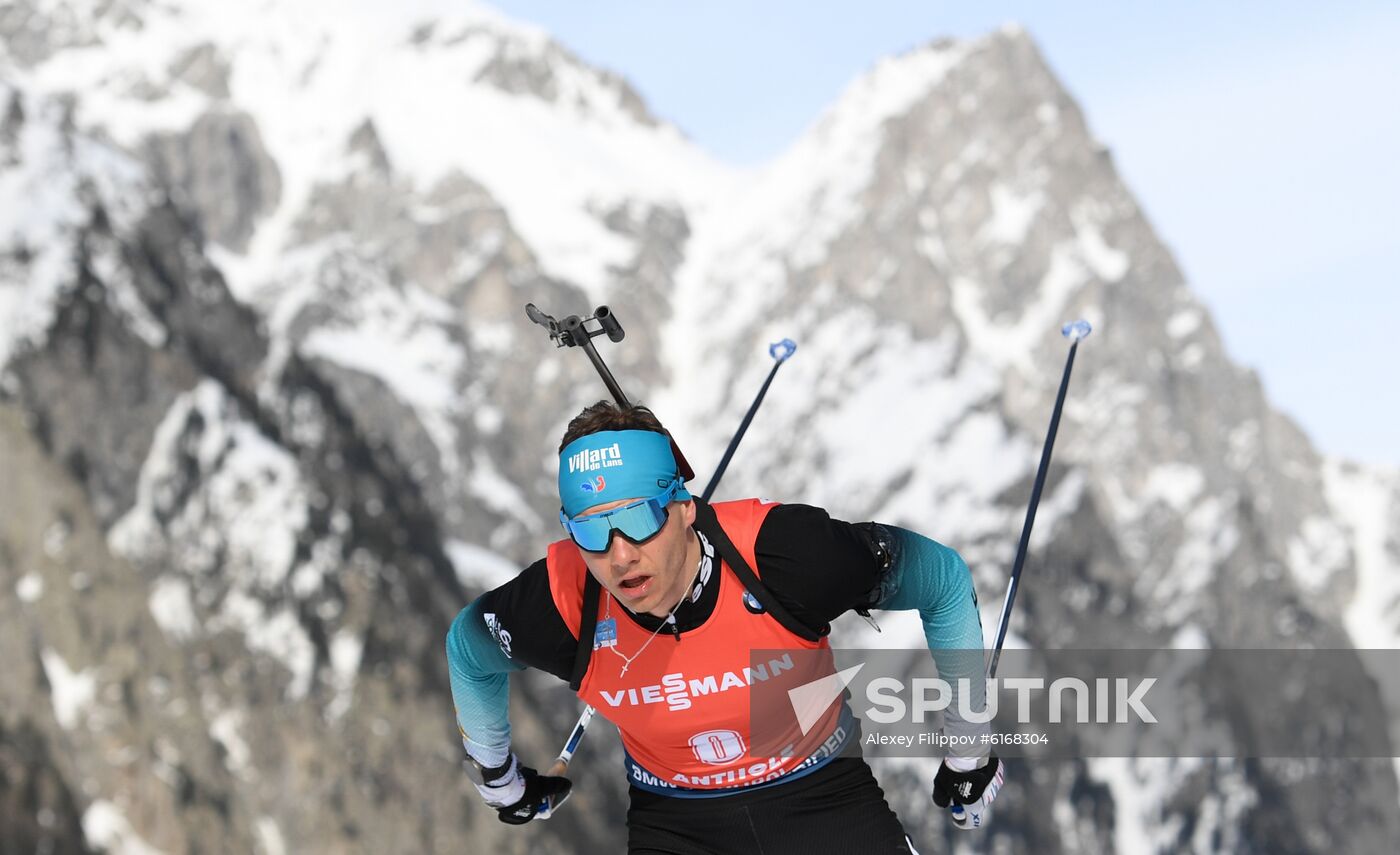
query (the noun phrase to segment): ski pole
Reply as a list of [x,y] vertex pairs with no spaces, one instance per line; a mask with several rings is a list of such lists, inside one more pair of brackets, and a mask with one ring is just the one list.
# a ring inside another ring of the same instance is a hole
[[[631,403],[592,343],[592,338],[605,333],[612,342],[621,342],[626,335],[615,315],[605,306],[596,307],[593,315],[587,318],[571,315],[560,321],[538,309],[532,302],[525,306],[527,316],[532,322],[545,327],[558,347],[581,347],[618,405],[624,409],[630,408]],[[596,710],[590,705],[586,705],[555,761],[545,774],[549,776],[562,776],[567,770],[573,755],[579,745]],[[560,796],[543,799],[535,815],[537,819],[547,819],[569,798],[570,791]],[[671,446],[681,472],[685,477],[693,477],[693,472],[672,437]],[[587,327],[588,321],[596,321],[600,329],[592,330]]]
[[1092,332],[1092,326],[1083,319],[1063,325],[1061,334],[1072,341],[1067,357],[1024,523],[1005,597],[992,657],[987,670],[988,679],[994,677],[1009,626],[1010,617],[1028,549],[1029,541],[1046,477],[1068,387],[1078,344]]
[[702,499],[708,502],[715,491],[727,467],[763,400],[778,370],[785,361],[792,356],[797,347],[795,342],[786,338],[769,346],[770,356],[775,360],[774,364],[763,384],[726,449],[719,464],[702,494]]
[[[573,755],[579,745],[596,710],[590,705],[585,705],[584,709],[555,761],[545,774],[549,776],[563,776],[567,771]],[[547,820],[567,799],[572,789],[561,796],[544,799],[535,817]]]
[[[1024,565],[1036,513],[1046,478],[1078,344],[1093,331],[1088,321],[1081,319],[1062,326],[1061,334],[1072,342],[1068,353],[1041,456],[1002,609],[993,653],[986,672],[986,679],[990,681],[995,675]],[[950,808],[955,825],[976,827],[981,825],[985,808],[980,798],[976,803],[964,806],[955,804]]]
[[[784,339],[769,346],[769,352],[775,363],[728,446],[720,463],[702,495],[702,500],[708,501],[763,400],[780,366],[796,352],[797,344],[790,339]],[[561,776],[566,773],[573,755],[581,741],[596,710],[590,704],[585,706],[563,747],[546,774],[550,776]],[[536,814],[536,818],[547,819],[567,800],[569,794],[565,793],[562,797],[544,800]],[[614,395],[622,395],[619,388]]]

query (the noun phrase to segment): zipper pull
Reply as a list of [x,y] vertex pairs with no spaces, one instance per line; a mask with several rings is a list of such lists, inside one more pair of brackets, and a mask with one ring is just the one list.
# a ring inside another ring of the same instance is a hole
[[673,615],[667,618],[670,625],[671,632],[676,642],[678,643],[680,639],[680,632],[678,624],[675,620]]

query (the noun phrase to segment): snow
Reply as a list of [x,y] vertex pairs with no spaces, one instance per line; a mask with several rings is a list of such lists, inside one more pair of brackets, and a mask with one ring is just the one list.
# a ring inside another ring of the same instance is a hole
[[1182,626],[1175,632],[1170,644],[1172,649],[1183,650],[1203,650],[1212,648],[1205,630],[1198,624],[1190,623]]
[[1194,307],[1180,310],[1171,316],[1166,325],[1166,331],[1171,338],[1178,339],[1184,338],[1190,335],[1200,328],[1203,318],[1202,312]]
[[308,560],[297,566],[290,576],[290,583],[292,594],[301,599],[309,599],[322,589],[326,578],[336,573],[343,565],[342,555],[344,530],[336,527],[334,522],[345,518],[344,510],[337,510],[333,523],[333,533],[318,540],[311,548],[311,554]]
[[[1303,520],[1298,534],[1289,540],[1287,547],[1287,564],[1295,580],[1304,592],[1317,592],[1327,586],[1337,572],[1343,569],[1350,563],[1351,549],[1346,532],[1330,517],[1313,516]],[[1383,501],[1378,507],[1385,508]],[[1396,591],[1400,594],[1400,584]]]
[[1224,800],[1205,799],[1193,835],[1191,852],[1238,851],[1242,842],[1237,839],[1238,818],[1258,800],[1231,760],[1204,761],[1199,758],[1135,758],[1106,757],[1085,759],[1089,776],[1109,787],[1114,803],[1114,852],[1134,854],[1178,851],[1178,837],[1183,830],[1181,817],[1166,814],[1179,790],[1186,786],[1183,796],[1190,797],[1193,791],[1184,781],[1206,762],[1215,763],[1222,772]]
[[1077,245],[1082,259],[1102,282],[1115,283],[1121,280],[1130,266],[1131,260],[1127,253],[1110,246],[1102,234],[1101,226],[1113,216],[1112,209],[1099,200],[1086,198],[1075,204],[1071,209],[1070,216],[1075,228]]
[[1088,483],[1088,478],[1082,469],[1077,468],[1065,474],[1059,482],[1048,479],[1047,486],[1050,490],[1042,495],[1042,500],[1038,508],[1029,548],[1036,551],[1046,549],[1060,532],[1061,526],[1081,505]]
[[65,519],[53,520],[46,528],[43,535],[43,549],[46,556],[58,560],[64,553],[72,533],[71,522]]
[[[868,308],[860,307],[831,318],[831,322],[817,328],[785,369],[793,375],[784,379],[783,398],[798,389],[841,404],[824,412],[824,418],[811,426],[824,448],[834,451],[820,474],[820,481],[842,485],[850,504],[868,506],[885,491],[884,474],[893,462],[889,449],[903,446],[917,451],[916,457],[898,462],[911,463],[937,456],[928,446],[954,429],[969,409],[990,393],[988,377],[950,375],[956,348],[951,336],[938,340],[917,341],[905,328],[879,328]],[[860,372],[862,382],[853,382],[849,375],[822,369],[838,363],[840,353],[872,351]],[[922,390],[918,400],[910,401],[903,418],[871,418],[891,402],[906,398],[910,387]],[[754,367],[767,371],[768,367],[755,360]]]
[[1169,623],[1177,623],[1186,619],[1195,608],[1193,596],[1210,584],[1217,571],[1239,543],[1240,535],[1235,519],[1236,511],[1234,496],[1228,494],[1221,496],[1207,496],[1195,502],[1183,519],[1183,540],[1172,559],[1171,570],[1160,578],[1145,576],[1139,580],[1140,584],[1153,585],[1155,599],[1163,605],[1162,617]]
[[453,564],[457,579],[464,588],[472,591],[491,590],[517,576],[522,568],[510,560],[491,550],[458,540],[449,540],[445,546],[447,554]]
[[[468,38],[448,44],[407,45],[408,19],[400,16],[374,20],[359,8],[323,32],[298,32],[273,39],[274,50],[259,64],[242,65],[234,83],[236,98],[255,107],[269,148],[290,181],[286,206],[295,208],[326,162],[336,162],[345,138],[367,117],[373,121],[392,164],[423,191],[457,170],[474,177],[511,212],[512,224],[538,253],[548,272],[597,292],[609,278],[607,267],[627,261],[631,245],[602,225],[597,214],[632,198],[659,204],[695,202],[706,196],[722,171],[671,127],[645,127],[625,115],[595,72],[566,61],[541,32],[473,12],[464,15],[444,5],[442,31],[459,24]],[[503,53],[547,68],[559,90],[557,104],[471,82],[499,46]],[[275,86],[294,62],[314,67],[300,87]],[[414,84],[424,79],[461,82],[429,87]],[[309,31],[325,26],[314,18],[297,23]],[[491,116],[490,128],[482,128],[481,116]]]
[[482,435],[487,436],[497,434],[505,424],[505,415],[501,409],[488,403],[484,403],[472,409],[471,414],[475,426]]
[[[600,215],[630,199],[656,205],[698,206],[734,177],[669,125],[645,125],[627,113],[614,81],[569,57],[542,32],[474,3],[377,4],[307,0],[294,4],[230,4],[212,0],[187,0],[175,7],[149,5],[140,9],[141,27],[96,26],[99,42],[62,51],[25,75],[42,92],[78,92],[76,122],[135,152],[151,134],[181,133],[207,112],[245,112],[255,118],[261,140],[278,167],[282,192],[276,208],[263,219],[247,253],[234,269],[238,292],[273,276],[295,223],[317,183],[344,178],[346,142],[366,120],[372,121],[394,169],[420,191],[459,171],[475,178],[511,211],[512,222],[551,275],[583,286],[597,297],[611,276],[609,267],[629,260],[633,245],[601,223]],[[230,100],[223,104],[172,77],[171,67],[191,49],[208,44],[229,63]],[[548,104],[534,93],[510,93],[477,76],[498,56],[547,75],[556,93]],[[428,38],[413,36],[431,22]]]
[[[88,217],[88,208],[81,200],[83,183],[89,182],[119,231],[129,221],[134,204],[145,197],[140,170],[134,161],[105,146],[79,136],[69,144],[62,129],[65,107],[54,99],[38,96],[24,88],[0,84],[0,99],[20,94],[26,118],[16,141],[16,163],[0,162],[0,256],[0,335],[0,367],[22,343],[40,341],[52,321],[54,297],[77,280],[71,241]],[[23,264],[16,259],[30,255]]]
[[[1035,452],[1024,438],[1008,433],[1003,419],[989,412],[974,412],[961,419],[947,436],[915,457],[907,486],[873,507],[868,516],[922,531],[945,532],[965,542],[1004,535],[1009,543],[1017,512],[1000,507],[996,502],[997,495],[1033,469]],[[831,489],[845,494],[839,482],[833,481]],[[815,503],[833,506],[820,495]],[[890,460],[883,467],[887,472],[895,461]]]
[[358,675],[363,652],[364,642],[363,636],[349,628],[342,628],[335,633],[329,644],[329,655],[332,679],[335,695],[327,708],[327,716],[333,720],[342,716],[349,708],[353,700],[353,689]]
[[1179,514],[1184,514],[1189,511],[1193,503],[1201,494],[1205,485],[1204,477],[1199,467],[1190,464],[1173,462],[1158,464],[1149,470],[1146,481],[1141,493],[1143,503],[1162,502]]
[[256,819],[255,826],[259,841],[263,848],[264,855],[286,855],[287,849],[284,837],[276,821],[270,817],[263,816]]
[[92,270],[105,285],[110,296],[112,308],[125,320],[127,327],[155,351],[165,349],[169,334],[165,327],[151,312],[139,296],[128,269],[120,255],[120,248],[110,242],[94,242],[96,248],[89,261]]
[[123,812],[113,802],[99,798],[85,809],[81,821],[83,832],[89,845],[110,855],[163,855],[162,851],[150,845],[135,832]]
[[44,590],[44,584],[42,578],[34,572],[30,572],[21,577],[16,584],[15,591],[20,601],[29,604],[36,602],[42,597]]
[[1392,473],[1366,469],[1331,458],[1324,461],[1323,476],[1327,500],[1351,534],[1350,543],[1354,558],[1355,583],[1351,599],[1344,616],[1345,624],[1355,646],[1361,649],[1400,649],[1400,552],[1395,541],[1400,534],[1400,505],[1395,498],[1400,491],[1400,478]]
[[960,45],[952,47],[925,47],[899,57],[887,59],[850,85],[831,108],[789,149],[770,165],[758,171],[737,174],[715,197],[708,215],[697,217],[687,258],[679,277],[693,280],[680,291],[702,289],[701,270],[707,279],[736,284],[710,296],[729,304],[722,307],[728,317],[747,318],[757,317],[767,302],[782,291],[788,265],[805,266],[822,259],[829,242],[861,215],[860,197],[872,178],[875,159],[883,143],[885,122],[907,111],[919,99],[927,95],[971,48]]
[[[293,698],[305,697],[314,676],[315,647],[290,606],[269,611],[254,593],[281,595],[290,575],[299,537],[308,519],[308,498],[296,460],[243,416],[238,405],[215,380],[205,380],[174,402],[158,427],[138,478],[136,503],[108,532],[108,543],[116,554],[136,560],[163,560],[195,580],[219,566],[221,581],[229,587],[217,613],[207,623],[210,630],[232,629],[244,633],[248,647],[281,661],[292,674],[287,694]],[[201,626],[190,603],[193,587],[176,577],[163,575],[153,585],[148,607],[162,629],[177,639]],[[193,492],[186,495],[182,456],[191,455],[202,476]]]
[[157,624],[167,636],[178,641],[184,641],[194,636],[198,629],[198,621],[195,615],[189,583],[186,579],[164,574],[153,583],[148,600],[148,609]]
[[1133,761],[1129,758],[1087,758],[1086,765],[1090,777],[1108,786],[1111,792],[1114,808],[1114,851],[1118,853],[1141,855],[1158,852],[1162,849],[1154,839],[1151,828],[1157,824],[1154,808],[1164,804],[1171,792],[1158,788],[1149,788],[1134,774]]
[[[771,313],[771,306],[786,295],[790,270],[821,261],[831,241],[863,215],[861,196],[872,178],[876,157],[885,142],[885,124],[931,92],[976,44],[922,48],[884,61],[851,84],[836,102],[791,148],[762,169],[730,174],[725,180],[710,179],[711,196],[690,210],[692,233],[684,260],[676,275],[673,319],[708,317],[715,329],[737,329]],[[690,371],[696,356],[693,332],[663,334],[664,362],[680,375],[676,384],[699,400],[716,401],[723,395],[714,372]],[[666,412],[686,410],[686,402],[668,403]],[[781,330],[772,340],[791,334]],[[924,177],[905,175],[906,182]]]
[[1089,271],[1083,264],[1079,244],[1071,242],[1058,244],[1052,249],[1050,262],[1035,294],[1025,305],[1017,319],[1009,323],[988,314],[981,301],[986,284],[964,276],[953,277],[952,284],[954,312],[973,347],[994,364],[1006,367],[1015,367],[1028,376],[1040,375],[1033,361],[1034,350],[1058,330],[1063,321],[1062,314],[1077,291],[1089,281]]
[[51,690],[51,700],[55,718],[61,727],[70,731],[78,726],[95,699],[97,686],[94,669],[73,670],[61,656],[51,648],[45,647],[40,652],[41,663]]
[[[1243,815],[1257,804],[1258,796],[1249,784],[1239,762],[1231,759],[1205,760],[1198,758],[1133,758],[1108,757],[1086,759],[1089,776],[1109,787],[1114,804],[1113,851],[1125,855],[1185,851],[1202,854],[1241,851],[1247,842],[1240,839],[1240,821]],[[1213,764],[1222,796],[1200,796],[1186,781],[1206,763]],[[1168,816],[1168,810],[1187,808],[1196,797],[1201,799],[1189,850],[1182,849],[1177,839],[1184,830],[1181,816]]]
[[316,656],[314,644],[292,609],[288,607],[277,608],[270,616],[265,616],[262,606],[254,601],[240,601],[234,610],[225,612],[224,616],[231,618],[244,633],[249,649],[271,656],[287,667],[291,676],[287,691],[288,699],[297,700],[307,696],[314,675]]
[[[156,430],[152,445],[138,479],[136,504],[108,531],[108,542],[117,554],[132,558],[160,545],[177,550],[187,571],[195,574],[221,558],[234,583],[273,590],[287,578],[296,549],[297,538],[308,517],[307,496],[295,459],[239,413],[238,406],[214,380],[206,380],[176,400]],[[179,461],[180,449],[195,413],[202,418],[202,430],[193,451],[203,476],[197,494],[187,497],[178,508],[170,506],[183,484]]]
[[1027,194],[1021,194],[1002,183],[996,183],[989,189],[993,211],[992,216],[982,228],[980,236],[988,242],[1017,246],[1024,241],[1037,214],[1047,201],[1044,193],[1038,190]]
[[530,507],[524,496],[514,484],[501,475],[488,453],[483,448],[477,447],[472,454],[471,470],[467,477],[467,491],[484,505],[492,510],[517,520],[532,532],[544,531],[544,522]]
[[336,307],[343,315],[335,321],[312,330],[299,348],[306,356],[322,358],[380,379],[399,399],[410,406],[435,445],[444,474],[451,479],[456,474],[458,462],[456,420],[461,417],[462,401],[457,386],[467,363],[465,351],[450,328],[452,313],[446,304],[413,285],[397,289],[384,286],[364,289]]
[[1126,253],[1110,247],[1097,227],[1084,225],[1077,229],[1078,246],[1082,258],[1089,267],[1102,281],[1113,283],[1122,279],[1130,266],[1130,258]]
[[222,746],[225,752],[227,769],[236,775],[243,776],[249,772],[251,752],[240,732],[246,716],[241,710],[222,708],[211,718],[209,732],[211,737]]

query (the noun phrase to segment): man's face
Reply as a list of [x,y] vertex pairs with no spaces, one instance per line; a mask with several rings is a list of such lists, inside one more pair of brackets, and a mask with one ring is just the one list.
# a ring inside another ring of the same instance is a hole
[[[686,592],[699,559],[699,543],[690,530],[696,516],[694,501],[680,501],[669,504],[669,516],[662,528],[653,538],[638,546],[614,531],[608,551],[601,553],[579,550],[590,572],[617,600],[636,613],[649,613],[659,617],[666,617]],[[598,513],[628,504],[635,499],[625,499],[588,508],[583,514]]]

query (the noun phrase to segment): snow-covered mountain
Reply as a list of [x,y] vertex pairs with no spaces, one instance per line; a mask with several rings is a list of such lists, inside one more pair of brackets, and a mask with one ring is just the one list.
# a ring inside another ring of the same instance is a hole
[[[799,342],[720,494],[760,494],[911,526],[959,548],[976,571],[991,629],[1064,356],[1058,322],[1083,315],[1097,330],[1081,351],[1013,630],[1020,643],[1045,646],[1400,647],[1400,474],[1324,459],[1225,352],[1209,317],[1028,35],[1011,27],[972,42],[937,42],[880,63],[851,87],[786,154],[759,171],[729,169],[652,115],[625,80],[586,65],[542,32],[458,0],[216,3],[211,0],[18,0],[0,9],[0,445],[7,487],[0,508],[0,761],[0,839],[73,851],[456,851],[615,852],[624,795],[609,733],[590,735],[577,810],[512,834],[478,806],[460,772],[440,640],[455,609],[538,554],[553,528],[553,449],[568,417],[603,393],[586,361],[555,351],[521,311],[527,300],[561,316],[609,302],[629,334],[604,354],[626,387],[661,413],[702,475],[712,466],[767,370],[766,343],[788,335]],[[1022,768],[990,833],[1009,851],[1380,852],[1400,834],[1393,764],[1313,763],[1305,785],[1287,764],[1096,761]],[[549,680],[520,679],[516,742],[543,760],[572,721],[577,704]],[[923,804],[929,769],[910,763],[882,767],[887,793],[926,840],[944,832]],[[891,615],[880,644],[917,643],[917,627]],[[839,628],[848,644],[873,640],[856,624]],[[1316,798],[1319,787],[1350,794],[1339,804]]]

